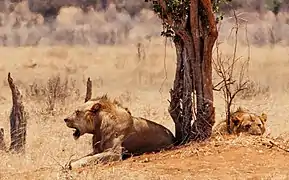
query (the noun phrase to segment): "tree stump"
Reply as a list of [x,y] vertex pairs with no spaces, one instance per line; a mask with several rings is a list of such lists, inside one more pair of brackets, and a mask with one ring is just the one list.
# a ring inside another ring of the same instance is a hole
[[12,78],[11,79],[10,72],[8,74],[8,81],[12,94],[12,100],[13,104],[12,109],[10,115],[10,128],[11,142],[10,146],[9,151],[16,153],[24,153],[25,151],[26,137],[26,131],[27,121],[22,100],[22,96],[20,92],[16,86],[15,85]]
[[86,93],[85,102],[86,102],[91,99],[92,95],[92,80],[91,82],[90,78],[88,78],[87,83],[86,89]]
[[4,140],[4,129],[2,128],[0,128],[0,151],[2,151],[6,150],[6,146]]

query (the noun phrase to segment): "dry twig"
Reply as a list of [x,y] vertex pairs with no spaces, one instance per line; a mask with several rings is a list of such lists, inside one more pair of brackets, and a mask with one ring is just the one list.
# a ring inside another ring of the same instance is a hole
[[289,152],[289,149],[285,147],[282,145],[278,144],[275,142],[271,140],[269,140],[270,145],[271,143],[271,148],[275,146],[276,147],[286,152]]

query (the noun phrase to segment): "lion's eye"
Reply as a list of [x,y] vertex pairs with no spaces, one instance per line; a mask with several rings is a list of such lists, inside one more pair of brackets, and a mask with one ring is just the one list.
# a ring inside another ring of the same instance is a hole
[[261,128],[262,125],[261,124],[257,124],[259,125],[257,126]]
[[235,126],[237,126],[239,123],[239,121],[235,119],[232,121]]
[[75,112],[77,116],[80,115],[81,112],[78,110],[75,111]]
[[252,126],[249,124],[244,126],[246,127],[244,128],[248,129]]

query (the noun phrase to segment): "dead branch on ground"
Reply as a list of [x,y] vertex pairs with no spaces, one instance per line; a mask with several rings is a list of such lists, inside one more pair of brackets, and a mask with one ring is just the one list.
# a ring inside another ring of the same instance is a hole
[[22,96],[19,90],[14,83],[12,77],[11,79],[10,72],[8,74],[8,81],[12,94],[12,101],[13,103],[11,112],[10,117],[10,126],[11,142],[9,150],[10,151],[18,153],[25,153],[26,135],[27,117],[24,110],[24,106],[22,100]]
[[[227,129],[229,133],[231,133],[230,129],[230,125],[231,107],[237,95],[238,94],[247,88],[247,84],[249,81],[245,78],[248,68],[250,57],[250,51],[248,51],[248,56],[244,61],[241,57],[237,57],[238,34],[239,30],[239,24],[237,15],[234,10],[235,27],[232,28],[232,32],[235,32],[234,36],[235,40],[234,43],[234,47],[232,56],[227,58],[223,56],[222,52],[220,50],[220,43],[217,39],[216,46],[216,57],[213,61],[213,67],[217,75],[221,80],[212,88],[216,91],[221,91],[225,101],[225,108],[227,124]],[[249,42],[247,42],[249,47]]]
[[269,142],[271,146],[270,148],[274,147],[278,147],[277,148],[282,150],[286,152],[289,152],[289,149],[282,145],[277,143],[272,140],[269,140]]
[[90,78],[87,79],[86,93],[85,102],[86,102],[91,99],[92,95],[92,80],[91,82]]

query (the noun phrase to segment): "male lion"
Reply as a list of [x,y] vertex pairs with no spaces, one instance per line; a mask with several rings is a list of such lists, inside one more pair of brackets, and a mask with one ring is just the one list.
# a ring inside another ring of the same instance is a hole
[[[264,134],[266,130],[266,126],[267,116],[264,112],[260,115],[255,114],[248,111],[240,107],[236,111],[231,114],[230,119],[230,131],[234,134],[239,134],[241,133],[253,135],[262,135]],[[222,133],[222,132],[227,131],[226,126],[226,121],[222,121],[221,123],[216,126],[215,131],[218,131]]]
[[128,109],[121,106],[119,102],[110,100],[105,94],[104,96],[95,98],[88,101],[77,108],[71,115],[64,119],[66,125],[70,128],[74,128],[75,130],[73,134],[75,140],[86,133],[93,134],[92,142],[93,148],[93,152],[84,157],[69,163],[69,167],[70,169],[87,165],[99,162],[106,163],[104,162],[121,160],[124,153],[128,153],[132,155],[138,155],[147,152],[159,151],[159,150],[167,148],[173,145],[175,139],[172,133],[165,127],[156,123],[140,117],[133,117]]

